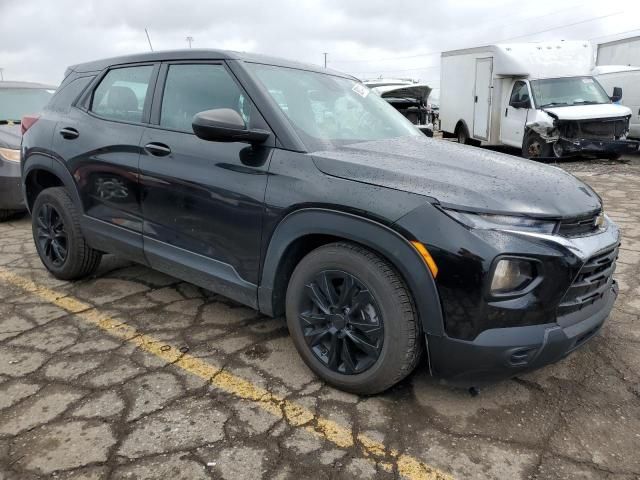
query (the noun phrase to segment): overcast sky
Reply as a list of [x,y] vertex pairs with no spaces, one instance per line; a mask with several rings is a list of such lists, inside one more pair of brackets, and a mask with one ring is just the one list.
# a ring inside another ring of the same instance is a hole
[[438,0],[263,0],[259,1],[217,0],[203,1],[149,0],[0,0],[0,64],[6,80],[28,80],[59,84],[68,65],[99,58],[149,50],[144,30],[147,26],[155,50],[187,48],[186,36],[194,37],[193,48],[220,48],[264,53],[322,65],[324,52],[328,52],[328,66],[366,78],[385,76],[417,78],[437,88],[439,81],[439,51],[470,47],[500,41],[524,41],[570,39],[594,39],[599,42],[622,36],[640,35],[640,0],[605,1],[601,0],[527,0]]

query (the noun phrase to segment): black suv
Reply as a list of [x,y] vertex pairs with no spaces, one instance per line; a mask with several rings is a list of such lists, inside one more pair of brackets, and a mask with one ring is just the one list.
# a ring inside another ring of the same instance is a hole
[[301,357],[316,374],[339,388],[358,393],[382,392],[409,374],[425,351],[431,375],[467,386],[511,376],[558,360],[598,333],[618,294],[613,276],[619,243],[619,229],[604,215],[601,201],[591,188],[557,168],[483,150],[427,138],[391,106],[351,76],[264,56],[205,50],[150,53],[83,64],[68,69],[63,83],[38,120],[29,127],[21,144],[24,198],[33,215],[33,236],[44,266],[58,278],[72,280],[94,273],[104,252],[117,254],[224,295],[271,316],[286,314],[289,330]]

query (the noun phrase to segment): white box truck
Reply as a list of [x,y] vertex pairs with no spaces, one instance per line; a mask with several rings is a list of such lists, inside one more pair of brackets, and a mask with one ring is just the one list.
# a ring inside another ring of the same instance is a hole
[[596,154],[600,156],[616,158],[622,154],[638,151],[638,142],[627,140],[631,110],[615,103],[622,94],[617,88],[611,97],[591,75],[595,58],[593,46],[585,40],[515,44],[499,44],[442,53],[440,108],[441,128],[446,136],[456,136],[461,143],[514,146],[521,149],[523,156],[530,158],[559,157],[580,153]]
[[631,109],[632,115],[630,122],[629,134],[629,138],[640,139],[640,66],[634,67],[619,65],[603,65],[595,68],[592,73],[606,91],[610,91],[616,87],[622,87],[623,95],[620,103]]

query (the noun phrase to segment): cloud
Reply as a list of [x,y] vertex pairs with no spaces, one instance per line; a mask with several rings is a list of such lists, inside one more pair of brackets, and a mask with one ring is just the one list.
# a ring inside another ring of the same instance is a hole
[[[180,2],[173,0],[37,0],[25,1],[3,0],[0,4],[0,64],[7,79],[59,82],[67,66],[89,60],[149,50],[144,29],[148,27],[155,50],[186,48],[186,35],[194,37],[194,48],[221,48],[258,52],[319,64],[323,61],[323,52],[328,52],[331,67],[364,77],[397,76],[420,78],[437,87],[439,76],[439,51],[479,45],[532,32],[548,31],[517,40],[567,39],[590,38],[640,27],[637,22],[640,6],[634,3],[615,5],[603,12],[601,1],[591,0],[559,5],[557,1],[541,0],[534,2],[507,0],[480,2],[473,0],[445,0],[428,2],[424,0],[348,0],[280,0],[241,2],[230,0]],[[624,13],[563,28],[554,28],[623,10]]]

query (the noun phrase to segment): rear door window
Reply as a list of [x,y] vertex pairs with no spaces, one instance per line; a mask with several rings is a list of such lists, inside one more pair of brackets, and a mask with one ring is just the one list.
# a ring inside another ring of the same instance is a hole
[[187,132],[192,132],[192,121],[195,114],[208,110],[222,108],[228,108],[237,111],[248,125],[250,121],[252,105],[250,101],[244,94],[224,66],[220,64],[175,64],[168,67],[162,102],[160,118],[160,126],[170,129]]
[[101,117],[114,120],[138,123],[142,122],[144,109],[149,90],[149,85],[154,67],[150,65],[133,67],[119,68],[109,71],[95,89],[90,110]]

